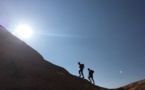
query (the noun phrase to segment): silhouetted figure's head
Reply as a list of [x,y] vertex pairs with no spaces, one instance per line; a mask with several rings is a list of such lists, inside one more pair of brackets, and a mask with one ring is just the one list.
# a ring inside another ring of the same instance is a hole
[[77,63],[80,65],[80,62]]
[[90,68],[87,69],[90,71]]

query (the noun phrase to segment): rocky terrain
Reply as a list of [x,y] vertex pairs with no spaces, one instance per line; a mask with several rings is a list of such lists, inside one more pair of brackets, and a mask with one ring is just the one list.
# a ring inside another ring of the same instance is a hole
[[138,81],[125,86],[118,89],[119,90],[145,90],[145,80],[140,80],[142,81]]
[[0,26],[0,90],[99,90],[103,89],[105,90],[105,88],[101,88],[101,87],[90,84],[87,80],[82,79],[72,75],[67,71],[63,68],[55,65],[45,60],[44,59],[39,53],[29,46],[24,42],[19,39],[6,30],[4,27]]
[[145,90],[145,80],[139,81],[117,89],[109,89],[97,86],[92,84],[86,80],[83,79],[76,76],[71,75],[68,71],[61,67],[53,64],[52,63],[45,60],[44,59],[39,53],[29,46],[24,42],[19,39],[6,30],[4,27],[0,26],[0,90]]

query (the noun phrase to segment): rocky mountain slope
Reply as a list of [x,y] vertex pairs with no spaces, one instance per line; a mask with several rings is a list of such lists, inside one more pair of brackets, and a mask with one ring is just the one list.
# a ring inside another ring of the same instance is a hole
[[145,80],[140,80],[142,81],[138,81],[130,84],[122,87],[116,90],[145,90]]
[[86,80],[82,79],[72,75],[67,71],[63,68],[55,65],[43,59],[43,58],[39,53],[29,46],[27,44],[11,34],[11,33],[7,31],[4,27],[0,26],[0,90],[109,90],[98,86],[93,85]]
[[108,89],[93,85],[86,80],[80,78],[72,75],[66,70],[63,68],[55,65],[43,59],[43,58],[39,53],[29,46],[27,44],[11,34],[11,33],[7,31],[4,27],[0,26],[0,90],[145,90],[145,80],[139,81],[117,89]]

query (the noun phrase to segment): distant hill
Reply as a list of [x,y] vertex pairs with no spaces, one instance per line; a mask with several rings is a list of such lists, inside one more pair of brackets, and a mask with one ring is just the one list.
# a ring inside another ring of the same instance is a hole
[[145,80],[140,80],[142,81],[138,81],[130,84],[122,87],[116,90],[145,90]]
[[39,53],[29,46],[24,42],[19,39],[6,30],[4,27],[0,26],[0,90],[108,90],[108,89],[93,85],[86,80],[80,78],[72,75],[66,70],[63,68],[55,65],[45,60],[44,59]]

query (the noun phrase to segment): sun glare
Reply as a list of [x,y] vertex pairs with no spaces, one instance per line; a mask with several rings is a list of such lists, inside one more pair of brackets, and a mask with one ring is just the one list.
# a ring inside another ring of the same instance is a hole
[[14,34],[18,36],[18,37],[25,38],[30,38],[31,37],[33,32],[32,31],[31,27],[28,25],[22,24],[24,25],[21,25],[17,26],[14,32]]

